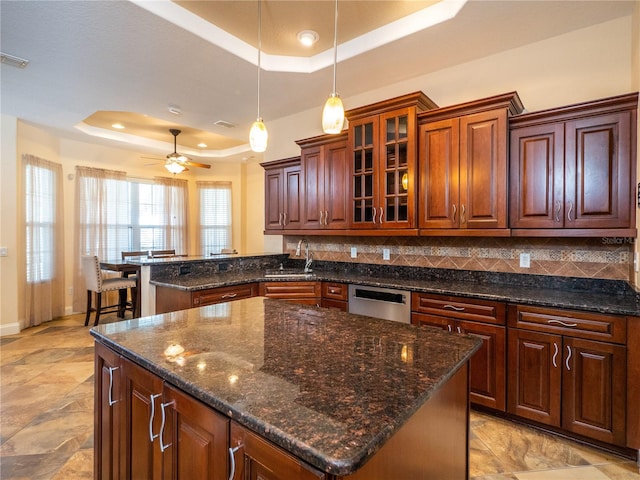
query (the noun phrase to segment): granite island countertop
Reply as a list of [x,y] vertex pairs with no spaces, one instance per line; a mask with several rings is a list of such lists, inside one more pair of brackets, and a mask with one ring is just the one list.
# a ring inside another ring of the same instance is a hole
[[260,297],[102,325],[90,330],[97,340],[249,429],[323,471],[338,475],[351,474],[365,463],[471,356],[480,346],[481,340],[467,335],[450,335],[441,330],[399,323]]

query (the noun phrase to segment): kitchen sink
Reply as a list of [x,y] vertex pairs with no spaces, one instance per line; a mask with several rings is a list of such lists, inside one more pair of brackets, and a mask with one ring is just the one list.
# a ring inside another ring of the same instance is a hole
[[266,270],[265,277],[268,278],[279,278],[283,277],[292,278],[311,278],[316,275],[311,271],[309,272],[305,272],[304,269],[290,268],[284,268],[282,269],[270,269]]

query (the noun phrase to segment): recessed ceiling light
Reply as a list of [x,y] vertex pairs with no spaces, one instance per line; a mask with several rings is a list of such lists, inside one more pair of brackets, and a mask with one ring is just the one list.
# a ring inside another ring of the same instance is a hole
[[119,129],[125,129],[125,126],[123,124],[119,123],[114,123],[113,125],[112,123],[112,128]]
[[318,33],[312,30],[302,30],[297,35],[298,41],[303,45],[307,47],[311,46],[318,41],[319,37]]
[[234,128],[238,125],[237,124],[224,120],[219,120],[213,123],[215,124],[215,125],[227,128]]
[[206,148],[208,145],[205,143],[202,142],[196,145],[201,148]]

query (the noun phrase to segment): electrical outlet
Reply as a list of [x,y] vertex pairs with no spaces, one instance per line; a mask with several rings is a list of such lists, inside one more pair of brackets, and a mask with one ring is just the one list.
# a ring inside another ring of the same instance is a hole
[[350,250],[350,257],[353,258],[357,258],[357,248],[355,247],[351,247]]
[[383,260],[390,260],[390,249],[388,248],[383,248]]
[[523,268],[530,268],[530,254],[528,253],[521,253],[520,256],[520,267]]
[[4,257],[8,256],[8,248],[6,247],[0,247],[0,257]]

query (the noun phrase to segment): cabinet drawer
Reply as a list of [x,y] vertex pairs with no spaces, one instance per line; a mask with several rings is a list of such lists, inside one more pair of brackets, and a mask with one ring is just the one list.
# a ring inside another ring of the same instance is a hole
[[260,284],[260,296],[284,299],[307,298],[321,298],[321,282],[265,282]]
[[626,317],[578,311],[519,305],[509,305],[509,327],[551,333],[588,339],[626,344]]
[[205,290],[198,292],[194,292],[192,300],[193,307],[197,307],[236,300],[257,296],[258,291],[258,287],[257,283],[252,283],[248,284],[238,285]]
[[330,282],[322,282],[322,297],[325,299],[329,299],[347,301],[348,299],[348,285],[346,284]]
[[506,305],[500,302],[473,299],[451,296],[420,293],[412,293],[412,311],[415,312],[455,318],[459,319],[504,325],[506,314]]

